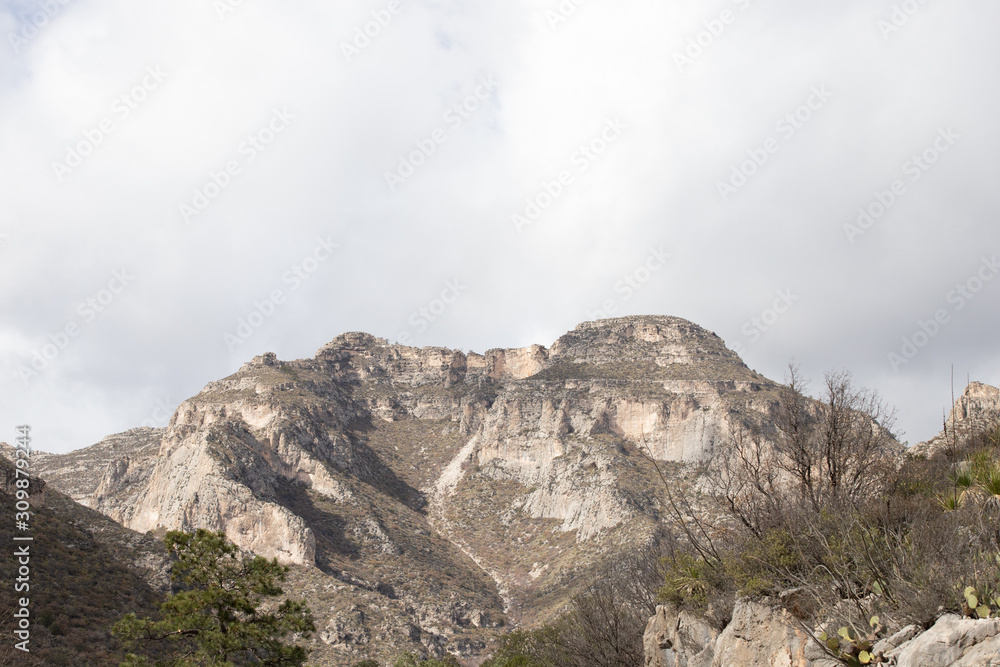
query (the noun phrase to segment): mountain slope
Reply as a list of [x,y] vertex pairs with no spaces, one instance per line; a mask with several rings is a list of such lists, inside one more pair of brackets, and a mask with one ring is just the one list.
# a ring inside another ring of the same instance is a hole
[[937,452],[946,450],[949,445],[982,429],[993,426],[1000,418],[1000,388],[979,382],[973,380],[956,401],[943,425],[942,431],[933,438],[915,445],[911,448],[911,453],[915,455],[933,456]]
[[[35,468],[55,486],[138,532],[204,528],[223,531],[240,546],[294,565],[292,594],[305,594],[320,620],[316,648],[324,664],[338,664],[395,649],[413,648],[433,654],[474,655],[506,623],[536,623],[552,617],[601,563],[658,539],[663,489],[647,456],[662,461],[681,484],[690,466],[706,460],[731,424],[754,412],[768,412],[776,399],[777,385],[750,370],[717,336],[687,321],[670,317],[628,317],[581,324],[548,348],[494,349],[483,354],[395,345],[361,332],[339,335],[311,359],[283,362],[270,353],[254,358],[232,376],[210,384],[178,407],[166,429],[135,429],[70,455],[38,457]],[[76,475],[92,450],[99,469],[96,474]]]
[[[27,589],[15,595],[28,597],[31,618],[29,654],[10,649],[13,640],[5,642],[0,652],[0,664],[98,666],[117,664],[124,656],[116,650],[110,635],[110,626],[126,613],[134,612],[145,615],[155,612],[168,586],[167,557],[162,545],[152,538],[128,530],[37,480],[31,481],[32,499],[30,531],[17,533],[32,536],[31,542],[13,542],[14,492],[14,466],[5,458],[0,456],[0,506],[3,516],[10,519],[0,524],[0,542],[6,545],[29,546]],[[13,584],[19,564],[11,557],[0,560],[0,575],[6,583],[0,594],[0,609],[13,610],[15,605]],[[13,637],[12,619],[5,613],[3,635]],[[10,446],[3,445],[6,454]]]

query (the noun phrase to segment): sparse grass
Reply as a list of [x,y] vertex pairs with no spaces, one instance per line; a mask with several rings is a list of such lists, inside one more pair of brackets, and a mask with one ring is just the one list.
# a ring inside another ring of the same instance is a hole
[[622,383],[628,382],[653,383],[667,381],[694,380],[709,381],[754,381],[760,379],[751,371],[728,362],[714,359],[696,359],[691,363],[675,363],[662,366],[652,361],[609,362],[596,365],[584,362],[567,361],[558,361],[528,379],[534,382],[580,380],[599,380]]
[[959,444],[960,459],[950,464],[943,452],[931,459],[911,459],[892,473],[889,485],[876,495],[851,498],[824,498],[818,515],[790,484],[775,491],[778,500],[767,514],[761,514],[755,530],[733,521],[727,534],[718,537],[711,556],[681,551],[670,560],[662,596],[675,604],[704,611],[711,600],[741,595],[774,595],[785,589],[798,588],[809,598],[815,622],[831,620],[837,625],[864,631],[872,615],[878,615],[887,633],[910,623],[929,626],[943,610],[982,616],[983,610],[968,610],[961,593],[968,588],[988,592],[992,600],[1000,589],[1000,487],[1000,448],[981,434]]
[[[133,546],[98,536],[110,520],[88,509],[57,497],[58,492],[46,489],[50,497],[45,506],[34,508],[31,520],[30,569],[31,656],[48,665],[68,665],[83,667],[117,664],[124,656],[112,640],[109,629],[118,616],[129,611],[148,615],[156,612],[163,595],[141,578],[130,560],[137,555]],[[0,514],[11,519],[0,524],[0,541],[6,545],[17,544],[13,540],[14,497],[0,489]],[[13,557],[0,558],[0,578],[6,582],[15,582],[17,562]],[[0,609],[13,610],[15,592],[12,584],[1,587]],[[13,638],[10,616],[3,619],[3,635]],[[128,540],[129,531],[121,529],[115,532]],[[10,467],[5,458],[0,463],[5,469]]]
[[385,464],[415,489],[424,489],[433,482],[441,469],[454,457],[469,438],[459,433],[459,424],[448,419],[425,419],[405,418],[390,422],[375,420],[370,428],[359,434],[366,445],[374,451]]

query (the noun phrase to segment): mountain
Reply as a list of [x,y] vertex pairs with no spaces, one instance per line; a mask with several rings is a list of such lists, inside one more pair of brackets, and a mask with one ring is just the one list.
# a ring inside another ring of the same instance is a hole
[[947,449],[949,445],[982,429],[994,426],[1000,418],[1000,389],[974,380],[966,388],[963,393],[956,401],[943,425],[942,431],[931,439],[914,445],[910,452],[915,455],[923,455],[929,457],[936,453]]
[[583,323],[550,345],[469,353],[437,347],[410,348],[362,333],[342,333],[307,360],[283,361],[264,353],[179,405],[165,429],[133,429],[67,455],[35,455],[34,470],[54,488],[136,532],[160,536],[168,529],[221,529],[239,546],[292,565],[288,592],[306,598],[317,617],[314,663],[347,665],[363,657],[384,657],[405,648],[431,654],[477,655],[505,625],[538,623],[553,618],[603,563],[659,540],[664,491],[651,458],[678,484],[691,484],[693,466],[708,459],[731,425],[754,412],[767,413],[776,401],[778,385],[749,369],[716,335],[681,318],[653,316],[620,318]]
[[[7,583],[0,593],[0,609],[4,609],[4,635],[9,638],[0,649],[0,665],[71,665],[83,667],[117,664],[124,656],[116,650],[110,635],[110,626],[128,611],[146,615],[156,610],[169,585],[168,562],[163,545],[151,537],[138,534],[83,506],[36,478],[30,480],[30,516],[28,532],[17,531],[18,536],[30,536],[33,540],[15,542],[15,468],[7,458],[0,457],[0,507],[6,520],[0,527],[0,540],[12,554],[27,547],[27,557],[0,559],[0,574]],[[28,654],[14,648],[13,629],[8,627],[15,606],[15,598],[28,598],[31,623]],[[29,588],[15,592],[13,583],[26,559],[29,573],[21,578]],[[0,442],[4,455],[9,455],[13,448]]]

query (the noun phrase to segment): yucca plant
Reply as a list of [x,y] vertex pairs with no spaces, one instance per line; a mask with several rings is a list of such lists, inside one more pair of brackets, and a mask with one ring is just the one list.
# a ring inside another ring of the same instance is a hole
[[951,511],[956,510],[962,506],[971,494],[975,483],[970,463],[969,461],[965,461],[958,464],[955,471],[949,474],[954,489],[948,494],[940,497],[940,502],[945,509]]
[[951,494],[939,496],[939,501],[942,507],[947,511],[955,511],[961,507],[961,496],[957,493],[953,493]]
[[985,502],[989,505],[995,507],[1000,505],[1000,466],[994,463],[988,470],[983,470],[977,479],[977,486],[985,497]]
[[1000,507],[1000,463],[988,450],[979,450],[957,465],[955,470],[949,475],[953,485],[952,492],[940,498],[941,505],[947,510],[955,510],[962,506],[970,497],[975,497],[988,506]]
[[956,488],[962,493],[966,492],[974,486],[974,478],[970,463],[967,461],[960,464],[959,468],[952,476],[952,480]]

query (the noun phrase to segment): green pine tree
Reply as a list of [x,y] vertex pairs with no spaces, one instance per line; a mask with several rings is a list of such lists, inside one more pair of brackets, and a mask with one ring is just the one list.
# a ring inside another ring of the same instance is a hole
[[168,532],[163,540],[167,548],[176,558],[171,573],[172,580],[183,589],[168,596],[161,606],[161,620],[141,619],[130,613],[112,627],[112,633],[130,652],[121,667],[153,664],[158,667],[196,666],[227,667],[239,665],[302,666],[309,652],[304,648],[284,641],[291,634],[308,638],[315,628],[311,613],[304,603],[286,599],[277,605],[264,603],[284,593],[278,584],[285,580],[288,568],[263,557],[245,555],[220,532],[214,533],[200,528],[196,533]]

